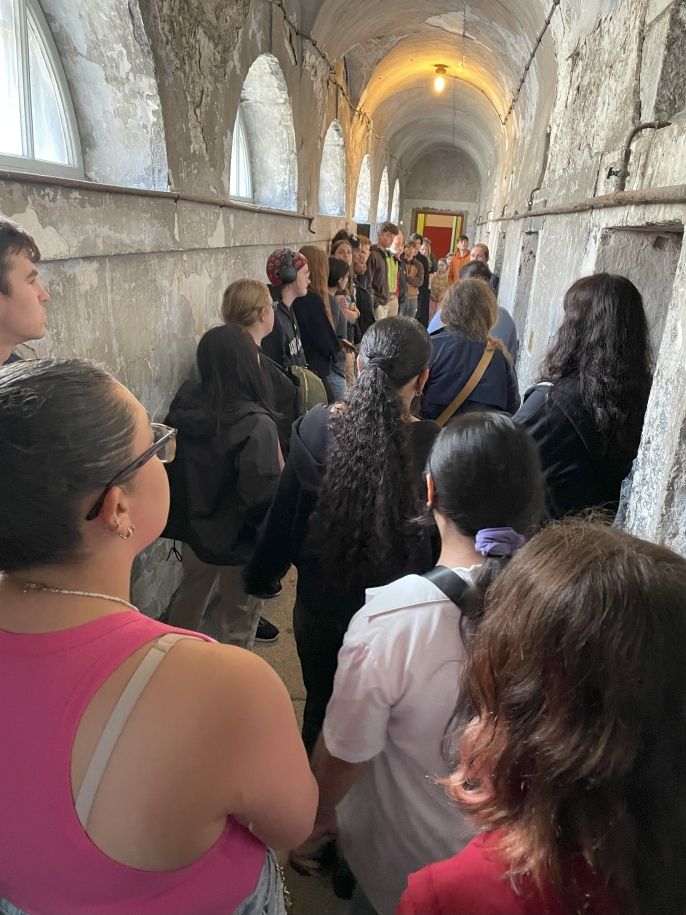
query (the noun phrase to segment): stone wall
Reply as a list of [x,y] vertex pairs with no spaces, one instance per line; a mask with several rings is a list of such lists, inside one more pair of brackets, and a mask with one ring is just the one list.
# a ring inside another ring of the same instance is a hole
[[[50,294],[47,337],[30,347],[37,356],[52,355],[86,357],[104,365],[142,401],[155,420],[163,420],[173,393],[193,370],[196,343],[205,330],[218,322],[222,292],[229,282],[244,275],[264,279],[267,255],[278,245],[297,245],[330,239],[342,221],[320,217],[312,234],[308,218],[286,213],[261,213],[248,208],[224,207],[176,200],[169,194],[144,195],[42,186],[20,181],[2,183],[2,211],[32,232],[45,258],[41,270]],[[157,615],[166,605],[178,581],[177,563],[163,564],[170,545],[161,542],[139,560],[134,595],[147,612]]]
[[[686,253],[681,245],[685,209],[683,203],[619,205],[613,208],[527,218],[526,184],[516,173],[511,185],[520,191],[512,194],[501,182],[484,216],[504,211],[519,218],[483,222],[479,235],[490,244],[501,273],[501,303],[514,312],[523,340],[518,368],[522,389],[533,379],[548,343],[560,323],[563,293],[577,277],[608,268],[631,275],[645,297],[654,331],[656,373],[627,512],[627,528],[686,552],[683,518],[686,499],[684,377],[685,284]],[[615,192],[618,183],[609,169],[616,169],[631,129],[641,122],[668,117],[672,126],[643,132],[633,143],[627,191],[686,184],[686,120],[683,112],[686,71],[676,65],[684,54],[684,4],[678,0],[598,0],[592,3],[563,2],[553,23],[558,65],[558,91],[551,119],[550,147],[541,187],[534,190],[530,202],[535,210]],[[613,235],[640,230],[649,245],[664,237],[652,253],[637,241],[622,252]],[[517,139],[515,157],[526,171],[527,136]],[[538,122],[534,131],[541,134],[547,125]]]

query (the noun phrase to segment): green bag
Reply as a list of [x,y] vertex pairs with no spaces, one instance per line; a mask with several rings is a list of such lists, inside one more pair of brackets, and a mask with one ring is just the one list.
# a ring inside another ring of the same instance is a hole
[[306,367],[293,364],[290,368],[290,374],[294,378],[297,388],[298,415],[302,415],[318,404],[328,404],[328,399],[326,390],[322,381],[316,374]]

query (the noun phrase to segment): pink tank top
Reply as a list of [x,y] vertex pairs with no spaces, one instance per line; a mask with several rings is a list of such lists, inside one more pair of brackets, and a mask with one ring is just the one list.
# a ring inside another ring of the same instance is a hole
[[131,611],[118,613],[57,633],[16,634],[0,631],[0,733],[3,739],[0,754],[0,896],[33,915],[143,915],[227,915],[252,893],[265,858],[265,845],[229,816],[224,831],[212,847],[194,863],[175,871],[151,872],[124,866],[107,857],[89,839],[76,813],[71,788],[71,751],[78,723],[92,696],[116,668],[137,649],[168,633],[183,632]]

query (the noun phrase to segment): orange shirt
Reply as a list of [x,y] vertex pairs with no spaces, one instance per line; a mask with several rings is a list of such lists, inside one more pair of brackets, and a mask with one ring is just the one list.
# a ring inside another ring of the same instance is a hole
[[468,251],[465,255],[461,255],[456,251],[450,264],[449,271],[449,284],[451,285],[459,279],[459,273],[463,266],[470,262],[470,252]]

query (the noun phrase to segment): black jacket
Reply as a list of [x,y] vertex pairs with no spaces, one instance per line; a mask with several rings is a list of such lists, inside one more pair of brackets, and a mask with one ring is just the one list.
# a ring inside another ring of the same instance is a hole
[[360,316],[358,320],[358,326],[360,337],[364,334],[368,327],[375,323],[374,310],[374,297],[368,287],[368,278],[366,274],[356,275],[355,281],[356,285],[356,305],[360,312]]
[[547,486],[547,506],[551,518],[558,518],[593,507],[602,507],[616,513],[623,479],[629,474],[635,455],[606,455],[593,418],[582,406],[578,378],[571,377],[552,384],[544,383],[531,388],[525,393],[524,403],[513,419],[526,427],[538,445]]
[[422,283],[420,288],[423,292],[429,290],[430,275],[431,271],[429,262],[426,256],[418,252],[415,257],[422,265],[424,269],[424,273]]
[[170,514],[163,536],[187,543],[204,563],[222,565],[242,565],[252,556],[259,526],[265,518],[280,475],[277,426],[263,406],[250,402],[231,404],[222,415],[219,426],[205,407],[203,394],[198,384],[186,382],[174,398],[165,422],[178,429],[176,458],[172,463],[165,465],[169,478],[171,494]]
[[275,320],[272,332],[262,339],[261,348],[274,361],[285,369],[289,369],[293,365],[306,365],[306,360],[297,321],[292,309],[287,306],[279,299],[274,302],[275,312]]
[[310,291],[305,295],[294,300],[293,307],[298,325],[308,367],[323,380],[327,378],[340,351],[340,344],[335,331],[327,316],[324,303],[317,293]]
[[[298,569],[297,596],[301,603],[319,612],[332,614],[349,619],[364,603],[364,590],[351,592],[337,587],[336,582],[324,576],[315,554],[306,542],[309,518],[315,506],[324,473],[331,434],[329,428],[330,409],[317,406],[295,423],[291,443],[291,451],[277,489],[267,522],[254,555],[245,574],[248,593],[258,594],[271,593],[293,563]],[[408,423],[417,472],[422,473],[435,437],[440,430],[434,422]],[[413,572],[423,573],[432,567],[436,558],[433,541],[428,534],[417,536],[410,561],[397,569],[394,578]],[[369,587],[386,583],[369,581]]]

